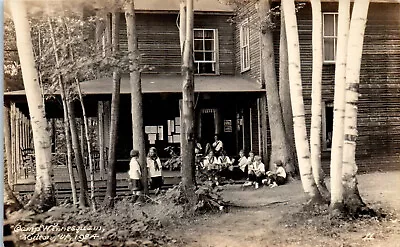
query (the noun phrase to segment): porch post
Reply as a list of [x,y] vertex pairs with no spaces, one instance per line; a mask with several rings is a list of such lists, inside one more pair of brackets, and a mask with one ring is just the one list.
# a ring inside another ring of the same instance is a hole
[[13,175],[13,181],[16,182],[17,182],[16,169],[16,146],[15,141],[16,143],[15,136],[15,125],[16,127],[15,120],[15,103],[11,103],[11,110],[10,117],[11,123],[10,121],[11,133],[11,153],[12,157],[11,168]]
[[261,135],[260,144],[262,151],[263,164],[268,164],[268,137],[267,130],[268,132],[267,117],[267,109],[266,100],[266,96],[265,94],[260,98],[259,99],[259,103],[260,109],[259,113],[261,121]]
[[15,121],[16,125],[16,157],[17,171],[17,175],[19,179],[21,176],[21,162],[20,147],[21,149],[20,140],[20,113],[17,107],[16,110],[16,117]]
[[7,105],[3,107],[4,109],[4,122],[3,120],[4,127],[3,132],[4,130],[5,146],[5,155],[7,162],[7,167],[8,183],[11,187],[13,184],[12,161],[11,138],[10,119],[10,107],[11,106]]

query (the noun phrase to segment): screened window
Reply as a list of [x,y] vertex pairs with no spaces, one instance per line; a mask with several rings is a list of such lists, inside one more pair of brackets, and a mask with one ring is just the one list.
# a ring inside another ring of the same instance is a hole
[[216,66],[217,60],[217,50],[216,39],[217,41],[216,29],[194,29],[194,54],[195,72],[198,74],[216,74],[217,72]]
[[250,69],[250,57],[249,40],[250,32],[248,24],[248,19],[245,19],[240,25],[240,48],[241,66],[241,70],[242,72],[246,71]]
[[323,13],[323,39],[324,59],[324,63],[334,63],[336,55],[337,37],[338,15],[338,13]]

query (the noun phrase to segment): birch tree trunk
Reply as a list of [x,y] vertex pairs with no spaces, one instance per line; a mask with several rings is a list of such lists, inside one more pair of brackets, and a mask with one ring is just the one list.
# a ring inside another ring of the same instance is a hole
[[[60,88],[60,91],[63,109],[64,122],[64,126],[65,138],[67,150],[67,162],[68,170],[70,181],[71,188],[73,201],[73,205],[76,206],[78,201],[77,200],[76,184],[73,172],[72,155],[71,139],[70,130],[70,126],[68,110],[67,101],[65,90],[65,86],[62,78],[59,74],[58,80]],[[58,69],[59,66],[59,58],[58,51],[55,38],[54,30],[50,19],[48,16],[48,21],[50,34],[55,57],[56,65]]]
[[186,15],[186,37],[183,49],[182,62],[182,74],[183,78],[182,91],[182,108],[181,131],[181,136],[183,136],[181,145],[182,161],[182,183],[184,191],[190,203],[192,203],[194,198],[194,194],[195,178],[194,174],[195,164],[194,139],[194,86],[193,53],[193,31],[194,19],[193,0],[186,0],[186,6],[187,10]]
[[130,69],[131,104],[132,118],[132,132],[133,148],[139,151],[139,164],[141,165],[142,177],[142,182],[144,186],[144,194],[148,195],[148,174],[146,158],[145,141],[143,117],[143,109],[142,94],[141,83],[140,60],[140,56],[138,48],[136,24],[134,5],[134,0],[128,0],[126,6],[125,15],[127,27],[128,50],[132,59],[132,63]]
[[292,166],[289,162],[289,151],[287,145],[287,141],[285,132],[279,95],[278,85],[276,76],[275,65],[275,60],[273,42],[273,34],[271,28],[271,22],[270,13],[271,9],[270,4],[270,0],[260,0],[258,4],[258,12],[261,22],[261,48],[263,72],[266,87],[266,91],[269,123],[271,134],[271,145],[272,147],[269,168],[273,171],[273,163],[277,161],[281,161],[285,168],[289,173],[293,171]]
[[358,135],[357,128],[357,108],[359,92],[360,69],[361,67],[362,55],[364,36],[370,0],[355,0],[351,19],[348,42],[348,50],[346,66],[346,100],[345,113],[344,130],[343,163],[343,171],[342,175],[343,183],[343,196],[345,206],[351,214],[356,213],[365,205],[360,196],[358,191],[356,174],[358,169],[355,158],[356,150],[356,139]]
[[289,75],[290,85],[290,91],[293,115],[295,142],[296,149],[300,172],[301,179],[304,191],[311,200],[310,203],[321,201],[322,198],[313,178],[312,169],[310,159],[310,152],[306,128],[305,121],[305,114],[303,97],[302,92],[302,84],[300,66],[300,55],[298,31],[294,0],[282,0],[285,16],[285,24],[287,36],[288,48]]
[[327,201],[330,199],[330,195],[325,183],[325,175],[321,166],[321,141],[322,123],[321,119],[322,115],[322,61],[323,57],[322,44],[322,23],[321,0],[311,0],[312,12],[312,44],[313,50],[312,57],[312,108],[311,126],[310,135],[311,157],[312,172],[316,184],[321,194]]
[[[91,190],[90,199],[92,210],[94,211],[96,210],[95,191],[94,170],[91,149],[90,140],[88,126],[88,121],[84,104],[81,90],[79,82],[77,77],[75,77],[75,81],[76,85],[83,116],[82,120],[81,129],[81,143],[82,157],[84,158],[83,152],[84,154],[85,146],[84,139],[86,139],[86,143],[89,166],[90,180],[90,184]],[[68,39],[71,39],[71,34],[68,26],[62,18],[61,20],[65,27],[66,32],[68,36]],[[71,45],[69,45],[69,49],[70,59],[74,62],[74,53],[73,49]]]
[[[105,207],[114,208],[114,201],[116,194],[116,152],[119,117],[120,91],[121,75],[120,69],[114,66],[113,77],[113,87],[111,105],[111,115],[110,138],[110,143],[108,161],[109,167],[108,171],[108,175],[106,195],[103,204]],[[117,58],[119,51],[119,14],[114,11],[112,14],[112,38],[113,56]]]
[[343,197],[342,174],[343,149],[344,131],[344,118],[345,104],[346,82],[346,70],[347,48],[348,37],[350,18],[350,0],[340,0],[339,4],[337,49],[335,65],[335,78],[334,101],[333,133],[332,138],[331,160],[330,165],[331,191],[331,200],[330,207],[332,215],[338,213],[340,214],[343,209]]
[[77,78],[75,78],[76,86],[77,84],[77,89],[81,106],[82,110],[84,126],[84,130],[85,134],[86,144],[88,152],[89,169],[90,177],[90,189],[91,191],[90,196],[91,206],[93,211],[97,210],[96,209],[95,192],[95,182],[93,162],[92,157],[90,140],[88,126],[88,121],[84,104],[81,90],[79,82]]
[[283,8],[281,8],[281,20],[280,33],[279,68],[279,98],[282,110],[282,116],[285,130],[287,147],[289,155],[289,163],[293,164],[293,171],[287,171],[292,178],[295,174],[298,174],[298,168],[296,164],[294,141],[293,121],[292,108],[290,98],[290,91],[288,65],[287,42],[285,25]]
[[12,184],[11,182],[12,175],[10,167],[11,167],[12,154],[11,153],[11,141],[10,118],[10,111],[9,107],[3,106],[4,114],[3,116],[4,120],[3,124],[4,138],[5,151],[4,168],[4,206],[8,208],[7,211],[12,212],[17,211],[23,207],[14,194],[11,188]]
[[36,169],[36,180],[34,193],[27,205],[28,208],[32,208],[38,211],[46,211],[56,204],[54,189],[52,182],[51,144],[50,135],[45,115],[45,111],[38,79],[38,74],[36,70],[29,24],[24,1],[9,1],[15,27],[18,52],[21,64],[23,79],[31,121],[35,151]]

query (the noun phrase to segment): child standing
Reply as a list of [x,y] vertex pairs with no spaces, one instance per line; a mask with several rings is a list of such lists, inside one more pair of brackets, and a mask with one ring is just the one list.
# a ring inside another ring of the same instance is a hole
[[129,164],[129,168],[130,168],[128,173],[129,177],[129,183],[132,190],[133,196],[133,202],[134,202],[139,198],[142,189],[141,174],[140,166],[138,160],[137,160],[139,156],[139,151],[137,150],[131,150],[130,155],[131,159]]
[[155,147],[151,147],[148,154],[147,159],[147,164],[149,176],[151,179],[151,189],[154,189],[156,194],[160,191],[159,190],[163,184],[162,173],[162,165],[160,160],[157,154],[157,151]]

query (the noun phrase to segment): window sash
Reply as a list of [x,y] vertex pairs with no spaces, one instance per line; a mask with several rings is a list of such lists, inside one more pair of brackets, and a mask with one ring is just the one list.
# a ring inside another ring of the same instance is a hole
[[243,72],[250,69],[250,50],[249,48],[250,30],[248,26],[248,19],[245,19],[240,25],[240,44],[241,68],[241,72]]
[[[211,64],[212,71],[214,71],[209,73],[217,73],[216,69],[217,57],[216,29],[206,29],[194,28],[194,37],[193,41],[194,51],[194,61],[196,68],[196,73],[200,73],[201,67],[200,69],[201,64]],[[210,45],[209,42],[206,46],[206,41],[212,41],[211,49],[206,49],[206,47]],[[195,44],[198,44],[199,49],[195,49]]]
[[[323,13],[323,53],[324,63],[335,63],[336,58],[337,42],[337,32],[338,13],[336,12],[325,12],[327,13]],[[328,51],[327,49],[328,49],[327,43],[331,44],[332,42],[333,40],[333,50],[331,46]],[[329,16],[330,17],[334,17],[329,22],[328,21]],[[325,33],[329,32],[326,30],[328,30],[332,31],[328,34]],[[327,25],[331,25],[328,28]]]

